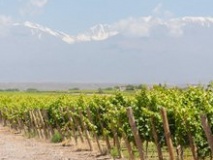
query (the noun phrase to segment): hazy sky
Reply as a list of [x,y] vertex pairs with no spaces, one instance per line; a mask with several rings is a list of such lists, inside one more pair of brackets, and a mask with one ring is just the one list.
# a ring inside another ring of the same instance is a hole
[[99,24],[110,24],[115,23],[121,19],[125,19],[129,17],[139,17],[152,15],[154,16],[166,18],[172,17],[195,16],[212,16],[213,12],[212,8],[213,4],[213,0],[179,0],[177,1],[165,0],[164,1],[158,0],[94,0],[30,0],[0,0],[0,15],[4,15],[16,20],[17,21],[31,21],[37,23],[59,30],[73,34],[83,31],[94,25]]
[[0,0],[0,54],[1,58],[0,69],[0,82],[89,82],[144,83],[202,83],[206,83],[213,79],[213,65],[212,61],[213,57],[213,0],[181,0],[175,1],[167,0],[163,1],[157,0],[61,0]]

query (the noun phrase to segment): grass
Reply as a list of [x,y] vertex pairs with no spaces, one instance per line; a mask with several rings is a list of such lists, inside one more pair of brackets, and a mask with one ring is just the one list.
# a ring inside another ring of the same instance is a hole
[[54,130],[54,133],[51,139],[51,142],[55,143],[59,143],[63,141],[63,138],[61,134],[56,130],[55,132]]
[[[158,155],[155,144],[153,143],[149,143],[148,149],[146,154],[146,152],[145,151],[145,155],[147,159],[152,160],[158,160]],[[184,160],[189,160],[193,159],[192,154],[190,148],[184,148],[184,155],[183,153]],[[122,153],[123,157],[128,159],[129,158],[129,154],[127,149],[124,144],[125,143],[121,143],[122,151]],[[118,151],[116,147],[114,147],[110,150],[110,154],[115,160],[118,156]],[[168,160],[170,159],[169,154],[166,147],[163,147],[162,150],[163,155],[164,159],[164,160]],[[137,149],[135,146],[131,149],[133,149],[133,154],[134,152],[135,159],[139,159],[139,154]],[[145,143],[143,147],[144,149],[145,150],[146,150],[145,145]],[[174,150],[175,156],[176,157],[177,157],[176,153]]]

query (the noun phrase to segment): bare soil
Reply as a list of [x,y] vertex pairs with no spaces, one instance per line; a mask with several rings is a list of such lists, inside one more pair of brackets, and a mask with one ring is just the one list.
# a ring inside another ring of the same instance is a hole
[[64,147],[61,143],[56,144],[45,141],[39,140],[35,138],[28,138],[19,133],[16,133],[10,129],[1,125],[0,126],[0,160],[84,160],[109,159],[109,157],[99,157],[98,158],[97,153],[88,151],[77,151],[75,146],[73,145],[68,146]]

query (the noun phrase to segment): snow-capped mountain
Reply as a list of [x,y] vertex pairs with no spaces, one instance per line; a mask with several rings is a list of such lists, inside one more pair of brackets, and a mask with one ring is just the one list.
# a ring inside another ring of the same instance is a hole
[[196,24],[196,22],[199,26],[200,25],[204,26],[209,27],[213,25],[213,17],[184,17],[179,20],[184,22],[183,23],[187,24],[188,23],[194,24],[192,23]]
[[102,82],[135,83],[189,83],[208,82],[213,79],[213,65],[212,61],[213,57],[212,51],[213,47],[212,43],[213,39],[213,17],[186,17],[169,19],[165,19],[150,16],[138,18],[128,18],[109,25],[98,24],[81,33],[73,35],[34,23],[28,21],[23,23],[16,23],[12,21],[0,20],[0,54],[1,58],[0,69],[1,76],[0,81],[45,82],[53,81],[56,82]]
[[119,32],[113,31],[112,31],[110,26],[108,25],[103,25],[101,24],[91,27],[87,32],[79,34],[75,36],[70,35],[65,33],[61,31],[57,31],[41,25],[27,21],[22,24],[20,23],[15,23],[12,25],[17,26],[23,26],[29,28],[31,31],[32,35],[37,36],[40,38],[41,38],[43,34],[48,34],[50,35],[58,38],[69,44],[72,44],[77,42],[92,41],[92,40],[97,41],[104,40],[111,37],[116,35]]
[[131,18],[124,20],[122,20],[112,25],[103,24],[99,24],[90,28],[89,30],[84,32],[76,35],[71,35],[67,33],[49,28],[38,24],[27,21],[23,23],[14,23],[13,26],[22,26],[28,28],[31,32],[33,36],[37,36],[38,38],[42,38],[42,35],[47,34],[60,39],[68,44],[72,44],[77,42],[98,41],[102,41],[119,34],[124,35],[140,37],[145,37],[149,36],[154,32],[160,29],[166,31],[161,33],[165,35],[165,32],[171,36],[179,36],[183,34],[184,30],[188,27],[204,27],[204,28],[213,26],[213,17],[188,17],[176,18],[167,20],[149,16],[147,17],[142,17],[137,19]]

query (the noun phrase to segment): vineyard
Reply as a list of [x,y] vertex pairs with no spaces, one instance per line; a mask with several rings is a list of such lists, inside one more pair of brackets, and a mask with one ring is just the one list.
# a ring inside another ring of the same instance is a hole
[[[17,130],[22,131],[27,135],[32,136],[36,136],[42,139],[49,139],[61,141],[68,139],[77,145],[80,143],[84,143],[88,145],[88,149],[93,151],[96,147],[101,154],[111,154],[112,157],[116,158],[139,159],[143,160],[148,159],[157,159],[161,160],[166,159],[196,159],[212,159],[213,151],[213,85],[211,82],[207,87],[199,86],[191,86],[181,89],[176,87],[172,88],[157,85],[150,88],[143,86],[141,90],[129,95],[117,90],[114,94],[75,95],[69,94],[40,94],[18,93],[0,93],[0,123],[11,127]],[[55,138],[57,134],[59,138]]]

